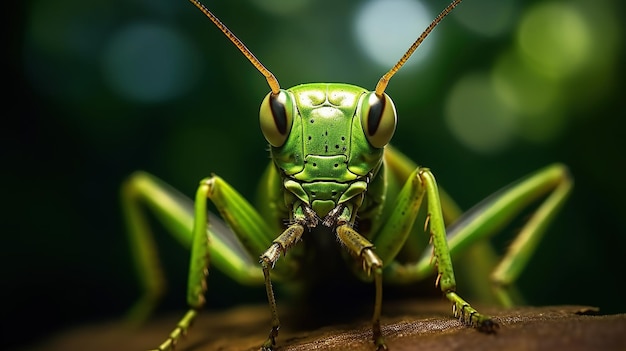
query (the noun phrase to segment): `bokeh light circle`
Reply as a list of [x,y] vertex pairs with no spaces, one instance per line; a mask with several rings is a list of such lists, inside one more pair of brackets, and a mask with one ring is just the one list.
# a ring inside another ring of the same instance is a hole
[[148,23],[135,23],[117,32],[110,41],[105,50],[102,61],[103,72],[105,80],[113,91],[126,98],[141,102],[156,102],[169,100],[180,96],[191,90],[198,79],[201,67],[198,53],[185,37],[174,30],[160,25]]
[[530,10],[523,18],[517,33],[517,38],[519,51],[533,64],[534,68],[546,75],[556,79],[560,79],[572,75],[588,62],[592,53],[591,46],[591,30],[586,22],[584,17],[575,6],[562,2],[541,3]]
[[[356,13],[353,24],[357,42],[368,57],[383,67],[392,67],[436,16],[421,2],[409,0],[371,0],[363,3]],[[413,65],[427,57],[436,39],[436,33],[431,33],[404,67]]]
[[458,80],[448,95],[445,104],[445,120],[450,130],[459,141],[474,152],[485,154],[496,154],[504,150],[514,138],[517,119],[515,115],[499,98],[488,75],[484,73],[471,73]]

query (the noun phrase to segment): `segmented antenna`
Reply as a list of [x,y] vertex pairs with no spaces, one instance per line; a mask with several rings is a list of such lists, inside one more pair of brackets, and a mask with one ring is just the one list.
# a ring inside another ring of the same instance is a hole
[[234,33],[229,30],[209,9],[197,0],[188,0],[207,16],[218,28],[222,32],[226,35],[226,36],[242,53],[266,79],[270,87],[273,94],[279,94],[280,88],[278,81],[275,77],[254,55],[245,45],[241,40],[236,37]]
[[418,47],[437,25],[440,21],[454,9],[462,0],[455,0],[445,8],[430,24],[422,33],[411,46],[396,64],[384,75],[381,78],[377,84],[375,90],[375,94],[380,97],[384,92],[391,78],[406,62]]

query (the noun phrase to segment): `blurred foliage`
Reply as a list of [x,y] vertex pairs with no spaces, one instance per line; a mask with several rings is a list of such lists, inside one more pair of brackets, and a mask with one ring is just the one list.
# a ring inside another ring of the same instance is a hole
[[[257,122],[258,105],[268,89],[264,80],[229,42],[191,5],[182,0],[56,0],[24,0],[9,11],[8,72],[10,82],[2,136],[4,216],[2,255],[5,326],[1,340],[11,346],[34,341],[69,325],[121,316],[139,294],[120,214],[118,192],[122,180],[137,168],[149,171],[184,192],[192,195],[199,180],[215,171],[252,199],[257,178],[269,158]],[[558,161],[568,165],[577,182],[572,197],[551,228],[520,283],[531,304],[583,304],[599,306],[604,312],[626,312],[618,287],[624,282],[626,239],[626,186],[623,178],[625,141],[624,74],[624,4],[617,0],[524,1],[466,0],[427,38],[430,48],[394,77],[387,91],[394,99],[401,119],[393,144],[430,169],[465,209],[504,185],[544,165]],[[277,76],[283,87],[314,81],[347,82],[371,88],[389,67],[369,57],[372,34],[363,37],[360,21],[381,30],[395,27],[409,10],[397,12],[375,11],[381,18],[361,18],[371,1],[288,1],[236,0],[206,3]],[[183,308],[188,255],[175,242],[157,230],[171,288],[162,308]],[[266,301],[262,289],[250,294],[216,272],[210,272],[208,308],[217,308],[250,301]],[[423,0],[430,20],[448,3],[437,0]],[[510,239],[514,229],[496,240],[503,248]],[[382,41],[396,42],[396,35],[384,34]],[[398,42],[399,54],[411,43]]]

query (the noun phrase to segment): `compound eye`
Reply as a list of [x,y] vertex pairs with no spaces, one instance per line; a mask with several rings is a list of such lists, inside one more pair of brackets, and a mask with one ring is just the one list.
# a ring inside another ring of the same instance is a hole
[[288,137],[292,126],[293,118],[293,104],[289,94],[285,90],[281,90],[276,94],[269,93],[264,99],[260,108],[260,125],[263,135],[270,144],[275,147],[279,147],[283,145]]
[[361,111],[361,122],[363,130],[367,139],[372,147],[381,148],[388,144],[394,134],[397,122],[397,117],[395,107],[388,95],[383,93],[379,98],[374,92],[370,92],[363,99]]

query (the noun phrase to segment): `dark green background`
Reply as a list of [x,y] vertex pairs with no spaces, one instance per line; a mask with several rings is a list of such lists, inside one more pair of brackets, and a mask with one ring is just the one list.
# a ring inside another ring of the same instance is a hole
[[[139,294],[127,247],[118,200],[119,183],[134,170],[148,170],[187,194],[193,194],[197,181],[215,171],[251,199],[256,181],[267,161],[266,144],[257,126],[258,105],[268,89],[263,79],[198,11],[182,0],[140,1],[101,0],[91,1],[63,0],[47,6],[45,1],[21,1],[17,7],[6,11],[10,30],[5,52],[9,65],[5,65],[5,105],[2,132],[4,227],[2,235],[2,343],[13,346],[31,343],[69,326],[120,317]],[[562,108],[568,120],[561,134],[541,144],[516,139],[503,151],[486,155],[467,150],[448,130],[443,120],[445,96],[458,77],[473,71],[488,71],[497,55],[513,45],[516,36],[510,32],[491,39],[470,34],[453,19],[446,19],[440,27],[437,58],[425,70],[403,69],[389,86],[388,93],[395,98],[401,121],[393,144],[430,169],[465,209],[514,179],[555,161],[567,163],[576,181],[574,193],[550,230],[520,282],[531,304],[584,304],[598,306],[605,312],[626,312],[621,294],[626,264],[626,187],[623,174],[625,167],[624,47],[616,45],[601,96]],[[289,19],[263,12],[245,0],[208,4],[273,71],[284,87],[311,81],[342,81],[372,88],[385,69],[370,62],[355,43],[348,21],[358,1],[313,2]],[[137,102],[112,90],[101,58],[112,36],[136,21],[172,28],[182,34],[198,54],[198,65],[190,68],[197,81],[177,97],[160,101]],[[183,308],[187,253],[161,232],[159,240],[171,285],[163,308]],[[263,291],[239,289],[229,280],[212,273],[209,285],[209,308],[217,308],[244,302],[266,300]],[[609,10],[606,20],[623,26],[623,3],[617,0],[599,2]],[[517,1],[518,18],[538,2]],[[615,27],[613,41],[624,43],[624,28]],[[44,27],[48,43],[32,39]],[[445,1],[427,1],[433,10],[445,7]],[[467,0],[456,11],[481,3],[477,0]],[[585,80],[570,82],[584,92]],[[510,233],[498,241],[503,245],[511,239]],[[291,48],[289,39],[305,43]],[[283,43],[267,50],[266,42]]]

